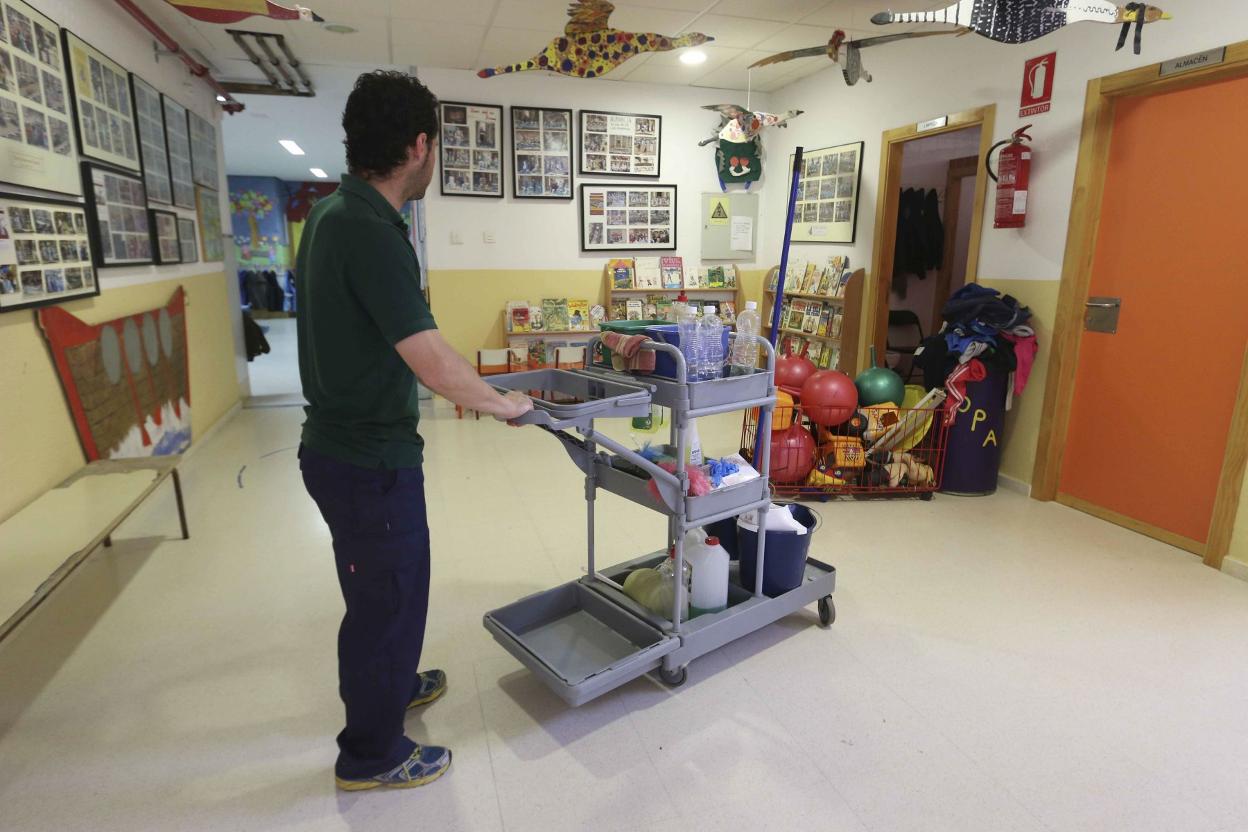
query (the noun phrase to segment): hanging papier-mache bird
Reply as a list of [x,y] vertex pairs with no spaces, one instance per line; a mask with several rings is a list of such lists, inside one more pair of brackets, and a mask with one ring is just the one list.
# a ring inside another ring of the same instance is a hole
[[322,18],[310,9],[300,6],[287,7],[265,0],[166,0],[167,3],[192,18],[210,23],[223,24],[231,24],[253,16],[259,16],[279,20],[298,20],[314,22],[323,22]]
[[[787,51],[768,56],[750,65],[749,70],[805,57],[826,56],[834,62],[842,65],[842,73],[847,85],[852,86],[860,79],[871,82],[873,78],[862,65],[860,49],[914,38],[963,33],[968,30],[928,32],[908,32],[849,41],[845,32],[837,29],[827,45]],[[842,50],[844,50],[844,58],[842,63]]]
[[767,127],[786,127],[789,120],[803,114],[801,110],[791,110],[782,115],[751,111],[734,104],[705,105],[703,109],[718,111],[721,117],[721,122],[714,135],[700,142],[699,147],[718,141],[716,153],[716,168],[722,190],[727,191],[727,183],[745,183],[746,190],[761,177],[762,169],[760,132]]
[[562,35],[553,39],[542,52],[520,63],[479,70],[479,77],[488,78],[503,74],[535,70],[544,70],[575,77],[591,78],[603,76],[636,54],[668,51],[698,45],[714,39],[709,36],[696,32],[674,37],[651,33],[624,32],[609,27],[608,19],[615,6],[605,0],[576,0],[568,7],[569,20]]
[[947,23],[965,27],[986,38],[1006,44],[1019,44],[1038,39],[1070,24],[1087,21],[1123,25],[1116,49],[1121,49],[1125,44],[1131,25],[1135,24],[1134,53],[1140,54],[1142,29],[1144,24],[1172,17],[1155,6],[1134,2],[1121,7],[1107,0],[961,0],[945,8],[924,12],[881,12],[872,17],[872,22],[881,25],[893,23]]

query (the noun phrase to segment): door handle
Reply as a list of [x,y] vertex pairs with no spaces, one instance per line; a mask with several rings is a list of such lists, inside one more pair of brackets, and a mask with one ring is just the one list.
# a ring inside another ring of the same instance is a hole
[[1120,307],[1120,301],[1104,302],[1090,300],[1085,303],[1086,307],[1111,309]]
[[1121,309],[1121,297],[1090,296],[1085,300],[1085,330],[1109,334],[1115,334],[1117,330],[1118,320]]

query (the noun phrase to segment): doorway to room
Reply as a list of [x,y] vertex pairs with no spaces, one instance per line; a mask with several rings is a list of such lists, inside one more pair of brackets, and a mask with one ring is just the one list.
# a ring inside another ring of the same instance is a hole
[[942,309],[949,296],[966,283],[977,280],[978,255],[987,180],[980,163],[991,141],[995,107],[991,106],[949,116],[943,126],[921,132],[915,124],[884,132],[872,273],[874,284],[863,316],[869,323],[866,344],[874,344],[879,355],[905,378],[919,374],[913,365],[913,352],[924,337],[940,330]]
[[1166,79],[1154,67],[1097,80],[1090,84],[1071,221],[1045,412],[1037,458],[1036,497],[1057,501],[1203,556],[1207,565],[1220,567],[1236,517],[1248,443],[1248,257],[1238,239],[1243,225],[1237,200],[1248,185],[1248,172],[1236,162],[1248,122],[1242,103],[1248,95],[1247,56],[1214,70]]

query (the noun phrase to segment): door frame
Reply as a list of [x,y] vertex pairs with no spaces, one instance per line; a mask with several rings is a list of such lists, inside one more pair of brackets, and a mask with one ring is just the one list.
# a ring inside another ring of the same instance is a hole
[[979,156],[970,156],[950,160],[948,164],[945,193],[945,205],[943,214],[944,234],[944,258],[938,274],[933,304],[928,320],[928,334],[935,333],[939,328],[941,313],[950,292],[959,226],[962,181],[968,177],[981,175]]
[[[920,131],[918,122],[885,131],[882,135],[879,184],[874,236],[874,247],[866,305],[863,310],[865,345],[875,345],[879,355],[884,355],[888,326],[889,294],[895,251],[900,182],[904,145],[911,141],[979,126],[981,130],[978,158],[982,160],[993,144],[996,104],[991,104],[948,115],[944,127]],[[977,282],[984,209],[987,193],[987,176],[977,179],[973,209],[970,244],[968,254],[966,283]],[[863,369],[868,350],[860,349],[854,373]]]
[[[1032,496],[1045,502],[1057,499],[1078,366],[1084,307],[1089,293],[1116,102],[1124,98],[1155,95],[1248,76],[1248,41],[1227,45],[1224,63],[1162,78],[1159,63],[1092,80],[1088,82],[1073,193],[1032,486]],[[1202,556],[1205,565],[1220,569],[1229,547],[1248,455],[1248,352],[1243,364],[1207,542],[1194,541],[1089,504],[1075,507]]]

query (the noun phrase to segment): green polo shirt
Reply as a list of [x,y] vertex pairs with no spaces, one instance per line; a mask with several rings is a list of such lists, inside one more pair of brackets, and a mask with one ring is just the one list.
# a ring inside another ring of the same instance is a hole
[[394,348],[397,343],[415,333],[437,327],[420,287],[419,265],[402,216],[367,181],[345,174],[337,191],[314,206],[303,231],[296,261],[297,325],[300,372],[307,408],[301,439],[308,448],[346,462],[370,468],[416,467],[422,464],[423,441],[418,432],[418,391],[414,374]]

